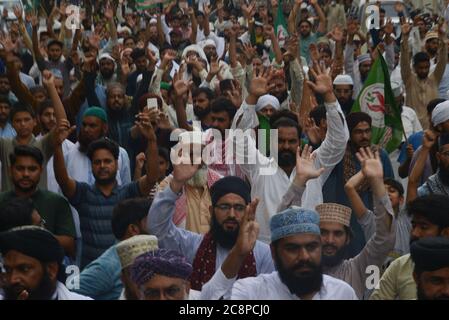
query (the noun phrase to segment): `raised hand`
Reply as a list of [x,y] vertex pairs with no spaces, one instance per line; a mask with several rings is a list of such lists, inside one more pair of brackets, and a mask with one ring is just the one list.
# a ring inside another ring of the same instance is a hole
[[401,31],[404,36],[408,36],[409,35],[412,28],[412,25],[408,23],[402,23],[401,26]]
[[54,82],[54,77],[52,73],[48,70],[44,70],[42,76],[43,74],[42,80],[43,84],[47,87],[53,87],[55,85]]
[[431,149],[436,142],[439,135],[438,133],[430,129],[428,129],[424,131],[422,147],[427,149]]
[[269,68],[260,73],[256,72],[256,74],[251,81],[249,90],[250,94],[258,98],[259,97],[266,94],[271,90],[273,89],[275,85],[273,84],[271,80],[272,80],[274,75],[274,70],[271,68]]
[[240,88],[235,86],[233,81],[231,81],[231,90],[229,90],[225,92],[225,96],[231,101],[236,108],[239,108],[241,105],[243,101]]
[[246,58],[248,64],[251,63],[253,58],[255,57],[256,53],[256,48],[251,45],[252,44],[243,43],[243,52]]
[[394,28],[391,18],[388,18],[384,27],[384,32],[387,34],[392,34],[394,32]]
[[114,16],[114,12],[112,7],[110,3],[108,2],[107,1],[106,7],[104,12],[104,16],[109,20],[112,20]]
[[136,157],[136,167],[140,169],[143,169],[146,159],[145,153],[143,152],[139,153]]
[[61,118],[59,126],[55,129],[57,130],[54,140],[55,145],[58,146],[62,144],[76,129],[76,126],[70,126],[70,122],[66,119],[62,119]]
[[369,179],[383,179],[383,168],[382,163],[380,159],[379,152],[377,151],[373,154],[370,147],[361,147],[356,154],[357,158],[361,164],[362,168],[361,170],[364,176]]
[[[173,173],[172,187],[177,184],[178,191],[189,179],[193,177],[198,170],[200,166],[201,162],[201,154],[194,154],[192,159],[188,155],[188,161],[183,157],[182,153],[182,149],[172,148],[171,153],[171,157],[173,165]],[[182,142],[178,143],[181,144]]]
[[38,26],[39,22],[39,20],[37,15],[34,11],[33,13],[30,13],[30,21],[33,28],[36,28]]
[[0,43],[3,47],[7,54],[8,53],[12,52],[15,50],[16,46],[12,41],[10,35],[8,34],[6,35],[0,34]]
[[295,182],[297,185],[304,186],[308,180],[317,178],[324,172],[324,168],[316,169],[314,163],[315,157],[316,159],[316,154],[312,153],[312,147],[306,144],[301,153],[301,149],[302,148],[298,147],[296,155],[296,171]]
[[413,157],[414,153],[414,149],[412,144],[407,144],[406,151],[407,159],[411,160]]
[[216,77],[222,70],[223,66],[220,66],[218,59],[218,57],[213,57],[215,58],[211,59],[209,74],[211,77],[212,79],[215,75]]
[[153,139],[155,139],[155,135],[153,127],[151,123],[150,117],[147,112],[147,114],[143,113],[138,113],[138,118],[139,120],[135,122],[135,124],[138,128],[140,132],[140,134],[148,140]]
[[338,25],[334,27],[334,28],[330,33],[330,35],[334,41],[339,42],[343,40],[344,36],[342,28]]
[[319,127],[318,127],[313,119],[309,117],[305,119],[304,124],[304,131],[307,136],[312,144],[317,144],[321,142],[321,132]]
[[328,94],[333,93],[333,88],[332,79],[329,73],[330,72],[326,72],[325,67],[320,65],[314,61],[314,64],[310,71],[315,80],[315,83],[311,82],[312,81],[307,81],[308,84],[315,93],[320,94]]
[[165,70],[169,64],[171,62],[176,59],[176,51],[172,50],[166,50],[166,51],[163,57],[161,62],[160,67],[163,70]]
[[235,245],[233,246],[242,257],[246,257],[254,248],[259,232],[259,224],[255,220],[256,209],[259,202],[257,198],[247,205],[245,212],[242,218],[240,223],[239,234]]
[[182,66],[178,72],[176,72],[173,78],[173,87],[176,97],[181,98],[185,98],[190,88],[193,83],[192,81],[187,81],[182,79],[183,77],[184,72],[185,68],[185,65],[182,65]]
[[14,14],[18,20],[18,21],[22,21],[23,19],[23,10],[21,6],[22,5],[17,4],[16,6],[15,4],[13,8]]

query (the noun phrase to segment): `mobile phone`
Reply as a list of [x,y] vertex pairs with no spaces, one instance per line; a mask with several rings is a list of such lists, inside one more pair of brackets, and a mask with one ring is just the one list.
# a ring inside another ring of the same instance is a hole
[[157,108],[158,108],[158,103],[156,98],[148,98],[147,101],[147,110],[151,110]]

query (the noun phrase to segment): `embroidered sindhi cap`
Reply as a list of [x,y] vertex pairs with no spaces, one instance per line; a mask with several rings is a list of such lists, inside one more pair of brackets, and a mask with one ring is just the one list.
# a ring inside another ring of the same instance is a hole
[[161,249],[148,252],[137,257],[131,267],[131,279],[140,286],[149,280],[156,274],[174,278],[178,278],[188,280],[192,272],[192,266],[184,256],[173,250]]
[[339,204],[333,203],[325,203],[317,206],[316,205],[316,209],[320,216],[320,222],[335,222],[343,224],[345,226],[349,227],[350,225],[351,212],[352,212],[351,208]]
[[150,235],[136,235],[117,244],[116,247],[117,253],[119,257],[122,269],[132,265],[135,259],[139,256],[150,251],[158,250],[158,241],[157,237]]
[[293,206],[273,216],[270,221],[271,239],[272,242],[285,237],[297,234],[309,233],[313,234],[320,235],[320,230],[319,226],[320,218],[316,211]]

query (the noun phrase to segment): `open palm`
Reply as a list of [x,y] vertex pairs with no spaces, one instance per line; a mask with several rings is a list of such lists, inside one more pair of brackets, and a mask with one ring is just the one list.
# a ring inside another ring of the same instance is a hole
[[379,157],[379,153],[377,150],[374,154],[369,147],[364,148],[360,148],[356,155],[361,164],[363,173],[365,177],[370,178],[383,178],[383,167]]
[[312,179],[319,177],[323,172],[324,168],[317,169],[314,164],[314,162],[316,155],[312,153],[312,146],[305,145],[303,150],[299,147],[298,146],[296,157],[296,175],[300,178],[306,181]]

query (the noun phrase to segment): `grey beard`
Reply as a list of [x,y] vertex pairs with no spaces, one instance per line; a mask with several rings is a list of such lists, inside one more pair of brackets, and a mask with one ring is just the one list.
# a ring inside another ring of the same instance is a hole
[[192,187],[204,187],[207,183],[207,167],[203,165],[195,174],[195,175],[186,182],[186,184]]

